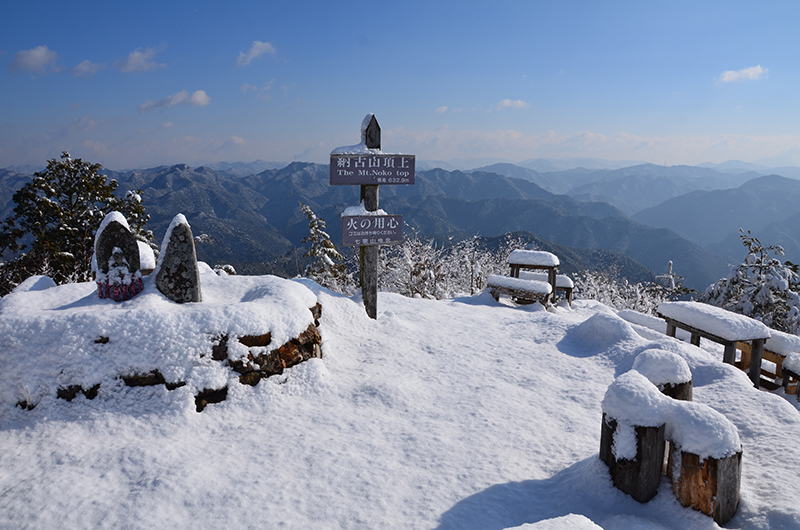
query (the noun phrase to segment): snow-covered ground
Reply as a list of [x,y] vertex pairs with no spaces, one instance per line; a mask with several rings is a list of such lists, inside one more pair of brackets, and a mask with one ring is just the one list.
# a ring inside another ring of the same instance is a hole
[[[359,300],[331,293],[308,281],[286,282],[294,285],[279,291],[306,304],[314,298],[295,289],[305,285],[322,304],[323,358],[308,361],[249,388],[230,380],[228,399],[196,413],[190,385],[169,392],[163,387],[103,386],[94,401],[79,395],[69,403],[43,390],[33,411],[22,410],[5,394],[0,405],[0,528],[184,528],[421,529],[592,528],[592,522],[607,530],[716,528],[713,519],[678,504],[665,477],[654,500],[642,505],[613,487],[606,465],[599,460],[601,401],[614,378],[630,370],[638,353],[654,348],[677,354],[687,361],[694,380],[694,400],[718,411],[736,426],[744,450],[740,506],[727,528],[800,529],[800,414],[795,398],[755,390],[744,373],[721,363],[722,351],[700,349],[621,319],[614,311],[596,302],[574,301],[574,307],[545,311],[538,305],[519,307],[495,302],[488,293],[468,298],[436,301],[379,293],[378,321],[368,319]],[[0,326],[19,325],[21,312],[51,307],[30,339],[51,349],[30,355],[28,382],[53,372],[52,355],[63,344],[76,344],[71,330],[90,330],[103,319],[87,314],[94,303],[100,313],[140,304],[129,330],[169,330],[171,322],[195,323],[187,314],[203,315],[204,322],[223,322],[237,308],[203,301],[213,318],[195,308],[168,303],[146,282],[147,297],[118,305],[90,298],[93,285],[59,287],[30,293],[30,302],[0,300]],[[268,299],[253,279],[202,275],[204,288],[230,280],[230,292],[255,304]],[[0,350],[0,378],[9,378],[8,367],[18,375],[20,347],[3,338]],[[144,319],[161,319],[158,326]],[[235,282],[254,282],[246,288]]]

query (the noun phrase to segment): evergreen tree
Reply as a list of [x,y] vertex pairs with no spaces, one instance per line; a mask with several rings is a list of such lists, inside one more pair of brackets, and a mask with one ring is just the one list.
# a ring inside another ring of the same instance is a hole
[[796,334],[800,329],[800,301],[797,270],[795,266],[789,262],[783,263],[778,257],[784,254],[781,246],[764,247],[758,239],[740,229],[740,237],[747,250],[743,263],[733,268],[727,278],[720,279],[706,289],[704,302],[752,317],[777,330]]
[[329,235],[325,232],[326,222],[317,216],[310,207],[300,202],[301,211],[306,215],[309,221],[309,228],[308,235],[301,240],[312,245],[303,257],[312,258],[313,262],[307,266],[304,275],[314,280],[322,286],[334,291],[347,294],[351,294],[354,290],[354,281],[345,263],[345,259],[330,239]]
[[0,265],[0,295],[5,294],[27,277],[36,274],[47,274],[57,283],[77,282],[91,280],[91,260],[93,253],[94,235],[106,214],[116,210],[124,215],[138,240],[152,241],[152,233],[144,229],[149,218],[141,202],[140,191],[130,192],[123,198],[115,196],[118,183],[99,173],[101,165],[70,158],[68,152],[63,152],[60,160],[50,159],[44,171],[35,173],[33,179],[14,194],[15,212],[3,222],[0,234],[0,255],[9,260]]

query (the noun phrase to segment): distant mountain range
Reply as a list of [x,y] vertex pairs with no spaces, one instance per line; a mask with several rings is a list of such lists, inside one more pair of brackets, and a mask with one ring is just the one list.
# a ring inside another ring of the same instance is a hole
[[[800,181],[776,176],[763,177],[743,166],[740,173],[725,173],[706,167],[640,165],[613,169],[574,169],[545,172],[501,162],[472,171],[419,168],[414,186],[381,186],[380,206],[389,213],[402,213],[406,222],[424,235],[441,241],[456,240],[476,234],[490,238],[517,231],[544,248],[549,245],[563,255],[564,271],[617,263],[633,281],[664,272],[670,259],[691,288],[702,289],[728,272],[728,263],[739,262],[743,251],[737,236],[739,225],[760,236],[765,244],[781,244],[800,259]],[[358,186],[329,186],[328,166],[297,162],[281,167],[276,163],[257,161],[250,164],[229,163],[197,168],[183,165],[107,173],[120,182],[121,189],[142,189],[145,205],[152,218],[149,226],[160,240],[174,214],[185,214],[196,235],[207,234],[212,241],[197,244],[198,257],[212,264],[229,262],[242,271],[295,274],[301,259],[296,252],[309,224],[298,208],[300,200],[329,222],[328,231],[337,244],[340,237],[337,222],[342,209],[358,203]],[[7,169],[0,171],[0,211],[4,217],[12,211],[11,196],[31,176]]]

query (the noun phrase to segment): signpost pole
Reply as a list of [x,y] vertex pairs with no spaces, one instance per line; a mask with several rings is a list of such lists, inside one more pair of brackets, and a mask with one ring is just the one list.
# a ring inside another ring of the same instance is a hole
[[[377,319],[378,265],[378,258],[379,246],[360,246],[360,279],[363,302],[368,316],[373,319]],[[379,185],[361,185],[361,198],[366,211],[377,211],[379,207]],[[374,115],[366,129],[366,147],[379,150],[381,146],[381,133],[380,128]]]

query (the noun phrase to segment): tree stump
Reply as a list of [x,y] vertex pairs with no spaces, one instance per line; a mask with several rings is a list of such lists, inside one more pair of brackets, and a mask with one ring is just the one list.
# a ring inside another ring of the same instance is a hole
[[676,447],[671,452],[669,457],[668,474],[672,480],[674,493],[684,507],[690,507],[712,517],[718,525],[723,525],[733,517],[738,506],[741,478],[742,451],[721,459],[709,457],[701,461],[698,455],[686,452]]
[[617,459],[614,454],[613,445],[618,426],[617,421],[604,413],[602,423],[600,457],[608,466],[615,487],[628,494],[640,503],[646,503],[655,496],[657,492],[662,472],[665,447],[665,425],[654,427],[634,426],[637,447],[635,459]]
[[687,381],[687,382],[675,384],[668,383],[664,385],[659,386],[660,390],[666,395],[677,400],[688,401],[692,401],[693,395],[693,384],[692,380]]

